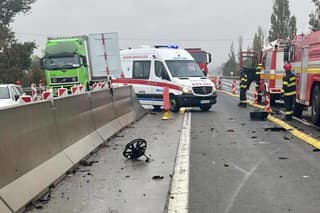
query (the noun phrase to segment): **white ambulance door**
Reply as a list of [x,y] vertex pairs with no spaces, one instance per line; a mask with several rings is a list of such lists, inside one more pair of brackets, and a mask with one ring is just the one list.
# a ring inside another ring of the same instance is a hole
[[298,81],[300,93],[299,99],[303,102],[302,103],[306,101],[307,83],[307,72],[309,60],[309,47],[304,47],[302,53],[302,59],[301,70],[299,82]]
[[163,85],[170,82],[170,78],[168,74],[167,70],[163,62],[158,60],[155,60],[154,63],[154,83],[151,89],[151,93],[153,94],[153,101],[155,101],[159,102],[159,106],[161,104],[162,106],[163,94],[164,89]]
[[150,101],[150,97],[151,87],[149,82],[150,76],[151,64],[151,60],[136,60],[138,61],[133,61],[132,78],[134,81],[135,79],[133,86],[138,98],[142,105],[143,104],[151,104]]

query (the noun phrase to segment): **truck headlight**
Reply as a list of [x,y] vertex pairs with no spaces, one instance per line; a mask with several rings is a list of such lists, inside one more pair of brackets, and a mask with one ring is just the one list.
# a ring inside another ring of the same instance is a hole
[[188,87],[183,87],[182,90],[183,93],[192,93],[192,88]]

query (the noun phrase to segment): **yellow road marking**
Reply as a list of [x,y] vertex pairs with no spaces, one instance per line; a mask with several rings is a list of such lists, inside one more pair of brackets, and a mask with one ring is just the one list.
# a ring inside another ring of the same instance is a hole
[[[320,140],[317,139],[300,131],[289,124],[271,115],[269,115],[268,118],[268,120],[282,127],[292,134],[294,136],[300,139],[310,145],[318,149],[320,149]],[[266,107],[252,103],[248,103],[252,106],[260,109],[264,109]],[[220,91],[228,95],[235,97],[240,97],[237,95],[233,95],[232,93],[225,91]]]

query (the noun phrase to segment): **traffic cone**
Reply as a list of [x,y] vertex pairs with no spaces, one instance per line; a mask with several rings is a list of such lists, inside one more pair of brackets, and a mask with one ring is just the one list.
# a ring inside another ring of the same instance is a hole
[[273,112],[272,111],[270,104],[270,94],[267,94],[266,97],[265,105],[266,103],[265,111],[269,113]]
[[232,94],[235,95],[236,95],[236,89],[237,91],[236,86],[236,80],[233,80],[232,85]]
[[169,120],[171,118],[170,107],[170,101],[169,88],[167,87],[165,87],[163,94],[164,110],[164,114],[162,118],[162,120]]

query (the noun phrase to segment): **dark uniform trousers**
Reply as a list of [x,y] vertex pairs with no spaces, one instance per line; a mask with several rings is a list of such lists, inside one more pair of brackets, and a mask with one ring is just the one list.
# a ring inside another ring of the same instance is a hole
[[247,100],[246,96],[247,88],[248,79],[246,74],[242,74],[240,80],[240,101],[239,106],[243,106],[243,107],[247,106]]
[[295,101],[296,95],[296,77],[290,72],[286,74],[286,75],[283,79],[283,94],[284,98],[285,116],[286,120],[291,120],[293,115],[293,105]]

